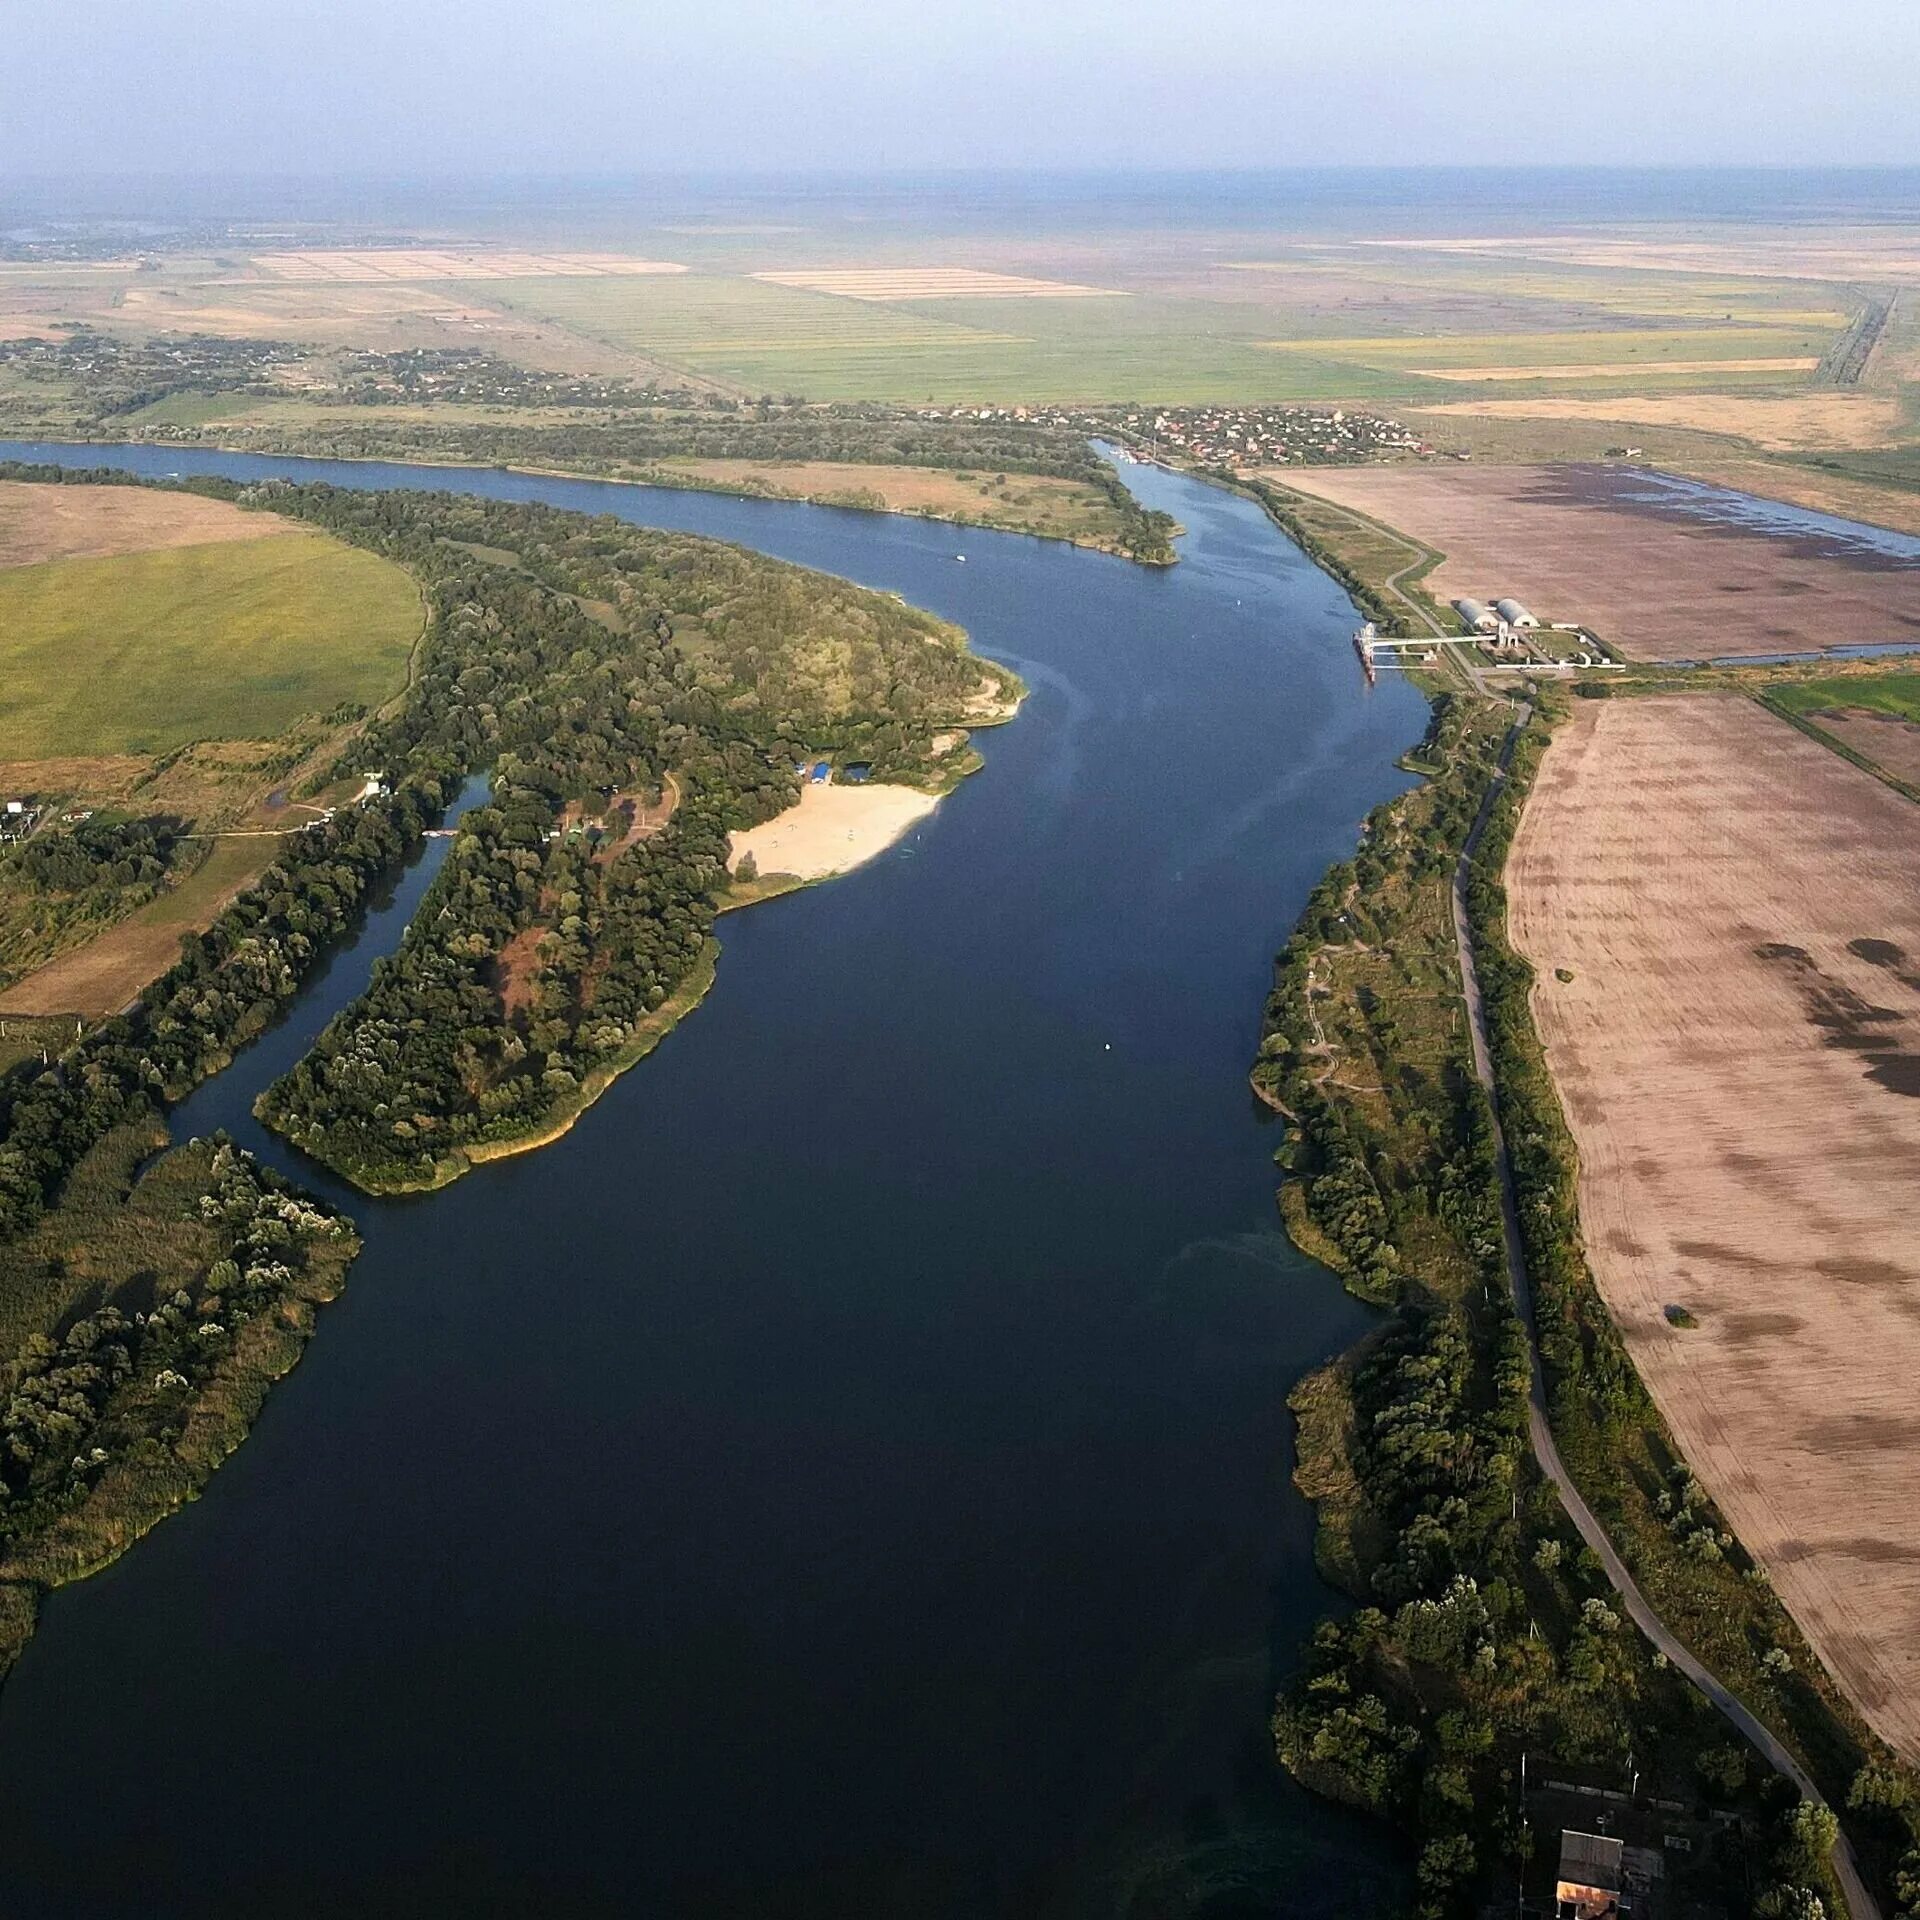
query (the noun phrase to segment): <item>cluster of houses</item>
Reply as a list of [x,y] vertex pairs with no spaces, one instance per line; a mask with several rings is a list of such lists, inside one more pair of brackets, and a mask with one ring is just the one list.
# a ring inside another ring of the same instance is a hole
[[920,418],[1063,428],[1090,435],[1120,437],[1151,455],[1175,456],[1204,466],[1237,470],[1289,464],[1336,464],[1360,461],[1388,452],[1429,453],[1429,445],[1399,422],[1385,416],[1336,408],[1289,405],[1212,405],[1187,407],[963,407],[918,409]]
[[431,401],[524,406],[626,406],[662,400],[668,396],[648,393],[626,381],[585,378],[543,370],[528,369],[493,354],[476,349],[436,348],[354,354],[341,365],[341,396],[351,404]]

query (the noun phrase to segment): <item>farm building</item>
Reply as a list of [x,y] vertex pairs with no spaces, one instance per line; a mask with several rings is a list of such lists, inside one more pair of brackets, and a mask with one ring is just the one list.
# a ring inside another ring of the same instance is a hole
[[1495,601],[1495,611],[1501,619],[1514,628],[1535,628],[1541,623],[1519,600],[1509,597],[1503,597]]
[[1466,630],[1471,633],[1492,634],[1498,625],[1497,616],[1482,603],[1476,600],[1462,597],[1452,603]]
[[1559,1870],[1555,1892],[1556,1920],[1612,1920],[1632,1909],[1623,1896],[1623,1842],[1617,1838],[1569,1830],[1562,1831]]

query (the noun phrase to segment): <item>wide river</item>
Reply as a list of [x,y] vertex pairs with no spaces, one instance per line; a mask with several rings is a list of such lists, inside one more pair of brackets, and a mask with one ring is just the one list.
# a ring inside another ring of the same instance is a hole
[[1275,1681],[1332,1595],[1313,1571],[1310,1511],[1291,1488],[1290,1385],[1362,1329],[1364,1313],[1277,1230],[1272,1148],[1245,1084],[1271,959],[1325,865],[1352,850],[1366,809],[1408,784],[1392,763],[1425,725],[1411,686],[1362,684],[1346,597],[1244,500],[1153,468],[1124,469],[1137,493],[1185,523],[1181,565],[1163,572],[1037,540],[870,514],[491,472],[0,443],[0,457],[477,491],[713,534],[894,592],[957,622],[1033,689],[1016,724],[978,736],[988,764],[890,855],[848,878],[725,919],[719,983],[702,1008],[556,1145],[404,1202],[349,1197],[251,1122],[248,1106],[397,939],[441,841],[277,1029],[187,1103],[175,1131],[226,1126],[352,1209],[367,1247],[314,1343],[205,1496],[100,1577],[58,1594],[0,1700],[0,1909],[10,1920],[325,1915],[916,1917],[1368,1913],[1394,1888],[1384,1835],[1298,1793],[1272,1765],[1264,1727]]

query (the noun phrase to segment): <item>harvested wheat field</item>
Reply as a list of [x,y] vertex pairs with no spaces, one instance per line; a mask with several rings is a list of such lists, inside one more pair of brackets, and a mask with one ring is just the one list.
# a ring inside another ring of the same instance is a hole
[[28,566],[51,560],[98,557],[198,545],[252,540],[299,531],[290,522],[273,515],[247,511],[225,502],[131,486],[0,482],[0,567]]
[[256,255],[252,264],[276,278],[306,282],[347,281],[472,281],[537,277],[623,277],[686,272],[681,264],[611,254],[451,248],[375,248],[367,249],[319,249]]
[[[1673,428],[1733,436],[1769,450],[1790,451],[1880,447],[1899,439],[1904,412],[1897,396],[1825,388],[1791,395],[1726,392],[1624,394],[1599,398],[1546,396],[1437,403],[1418,410],[1421,415],[1611,422],[1626,425]],[[1724,370],[1739,363],[1718,363]]]
[[1807,716],[1816,726],[1897,777],[1920,786],[1920,726],[1896,716],[1862,708],[1818,712]]
[[[1920,812],[1885,786],[1756,705],[1730,695],[1585,703],[1549,747],[1508,866],[1513,939],[1538,969],[1535,1014],[1579,1149],[1582,1223],[1598,1284],[1681,1448],[1823,1658],[1878,1731],[1910,1758],[1920,1758],[1920,1245],[1913,1203],[1920,1186]],[[1697,1327],[1670,1326],[1667,1307],[1686,1308]]]
[[1423,584],[1440,599],[1517,597],[1544,621],[1580,622],[1631,659],[1660,661],[1818,651],[1832,646],[1920,641],[1920,545],[1898,552],[1869,527],[1850,537],[1812,527],[1789,532],[1744,519],[1750,500],[1637,469],[1572,465],[1470,466],[1280,470],[1281,484],[1362,512],[1445,553],[1445,559]]
[[873,302],[931,299],[1056,298],[1119,297],[1111,289],[960,267],[892,268],[869,268],[758,272],[751,277],[770,284]]

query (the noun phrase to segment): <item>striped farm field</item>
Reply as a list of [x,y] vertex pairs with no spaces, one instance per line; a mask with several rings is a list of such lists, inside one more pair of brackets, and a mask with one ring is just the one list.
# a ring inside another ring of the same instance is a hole
[[753,275],[757,281],[860,300],[883,301],[959,298],[1003,299],[1034,298],[1119,297],[1113,289],[958,267],[930,268],[874,268],[767,271]]
[[1260,343],[1268,350],[1288,354],[1304,353],[1385,368],[1401,368],[1449,381],[1551,379],[1637,380],[1650,375],[1724,376],[1745,373],[1810,374],[1833,339],[1830,328],[1792,327],[1659,328],[1469,335],[1420,338],[1404,336],[1323,340],[1271,340]]
[[693,365],[724,370],[761,356],[855,353],[932,345],[975,346],[1017,338],[886,307],[743,278],[691,274],[653,279],[598,279],[530,280],[516,283],[505,297],[518,308],[628,349],[663,355]]

